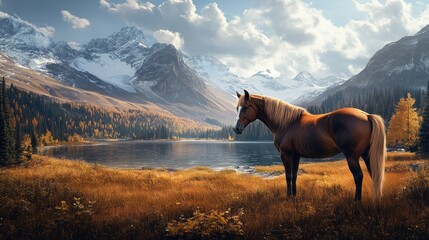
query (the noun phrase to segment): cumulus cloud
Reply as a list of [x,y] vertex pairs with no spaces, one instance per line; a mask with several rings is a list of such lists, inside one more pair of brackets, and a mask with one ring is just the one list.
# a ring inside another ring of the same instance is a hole
[[83,29],[89,26],[90,25],[90,21],[88,19],[82,18],[75,16],[69,12],[65,10],[62,10],[61,13],[64,21],[68,22],[72,24],[72,28],[77,29]]
[[162,29],[153,33],[153,35],[158,42],[172,44],[178,49],[181,49],[183,45],[183,40],[178,32],[172,32],[168,30],[162,30]]
[[254,5],[240,15],[228,19],[216,3],[210,3],[198,11],[192,0],[168,0],[158,5],[137,0],[128,0],[122,3],[112,3],[107,0],[100,0],[100,5],[109,12],[123,18],[126,22],[137,25],[152,33],[157,40],[171,43],[193,55],[208,54],[217,56],[237,74],[243,76],[248,76],[265,69],[281,72],[283,77],[290,78],[301,71],[308,71],[320,77],[332,74],[345,77],[354,74],[364,67],[370,56],[387,43],[416,32],[429,22],[429,7],[418,16],[413,16],[413,6],[403,0],[371,0],[364,3],[353,0],[357,11],[361,13],[359,19],[354,19],[341,26],[336,25],[324,16],[323,12],[302,1],[296,0],[255,0]]

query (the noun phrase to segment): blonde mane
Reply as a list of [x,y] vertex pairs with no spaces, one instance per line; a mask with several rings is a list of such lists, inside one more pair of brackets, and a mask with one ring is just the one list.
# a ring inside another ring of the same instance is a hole
[[265,107],[264,105],[266,116],[275,124],[281,128],[288,127],[292,123],[301,117],[302,113],[307,111],[306,109],[288,103],[279,99],[264,96],[263,98],[265,103]]

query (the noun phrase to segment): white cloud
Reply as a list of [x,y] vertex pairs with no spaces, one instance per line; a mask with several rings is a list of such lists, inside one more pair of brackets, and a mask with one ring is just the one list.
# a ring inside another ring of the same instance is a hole
[[53,36],[55,32],[55,28],[51,26],[39,27],[34,26],[37,30],[43,34],[48,37],[53,37]]
[[81,44],[77,42],[70,41],[66,43],[71,47],[69,48],[71,48],[75,50],[79,50],[78,51],[82,49]]
[[372,0],[363,3],[353,0],[356,8],[361,14],[359,19],[355,19],[342,26],[336,25],[324,16],[322,11],[302,1],[296,0],[256,0],[252,8],[247,9],[240,15],[228,19],[216,3],[210,3],[198,12],[192,0],[168,0],[157,6],[149,2],[143,3],[138,0],[128,0],[120,4],[111,3],[106,0],[100,0],[100,5],[111,13],[119,16],[129,23],[135,24],[151,32],[157,40],[175,44],[190,54],[208,54],[217,56],[237,74],[244,76],[249,76],[261,70],[270,69],[281,72],[283,77],[290,78],[304,70],[321,77],[332,74],[345,77],[354,74],[365,65],[369,57],[388,42],[395,41],[403,36],[413,34],[429,22],[429,7],[418,16],[413,16],[413,6],[403,0],[388,0],[384,1]]
[[173,44],[177,49],[181,49],[184,43],[182,37],[181,39],[180,33],[176,32],[172,32],[168,30],[162,30],[162,29],[153,33],[153,35],[157,41],[162,43]]
[[64,21],[68,22],[72,24],[72,28],[77,29],[82,29],[87,27],[90,25],[90,21],[89,20],[84,18],[80,18],[71,14],[71,13],[65,10],[62,10],[61,13]]

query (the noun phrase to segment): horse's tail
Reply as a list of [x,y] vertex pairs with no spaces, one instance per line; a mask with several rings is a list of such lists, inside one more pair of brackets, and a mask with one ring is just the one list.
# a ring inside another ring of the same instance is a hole
[[376,199],[380,199],[382,195],[382,188],[383,184],[385,167],[386,151],[386,142],[385,127],[383,119],[377,115],[370,114],[368,117],[372,124],[372,131],[370,141],[369,155],[370,161],[371,175],[373,182],[373,191],[375,195]]

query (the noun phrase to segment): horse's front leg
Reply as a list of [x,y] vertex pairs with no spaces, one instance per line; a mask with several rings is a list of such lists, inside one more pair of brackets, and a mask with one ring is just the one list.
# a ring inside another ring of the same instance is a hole
[[295,155],[293,158],[292,163],[292,193],[295,197],[297,192],[296,189],[296,183],[298,171],[299,165],[300,157]]
[[293,154],[282,152],[281,155],[281,159],[283,163],[285,170],[286,177],[287,191],[287,196],[296,195],[296,181],[299,162],[299,157],[295,157],[295,154]]

